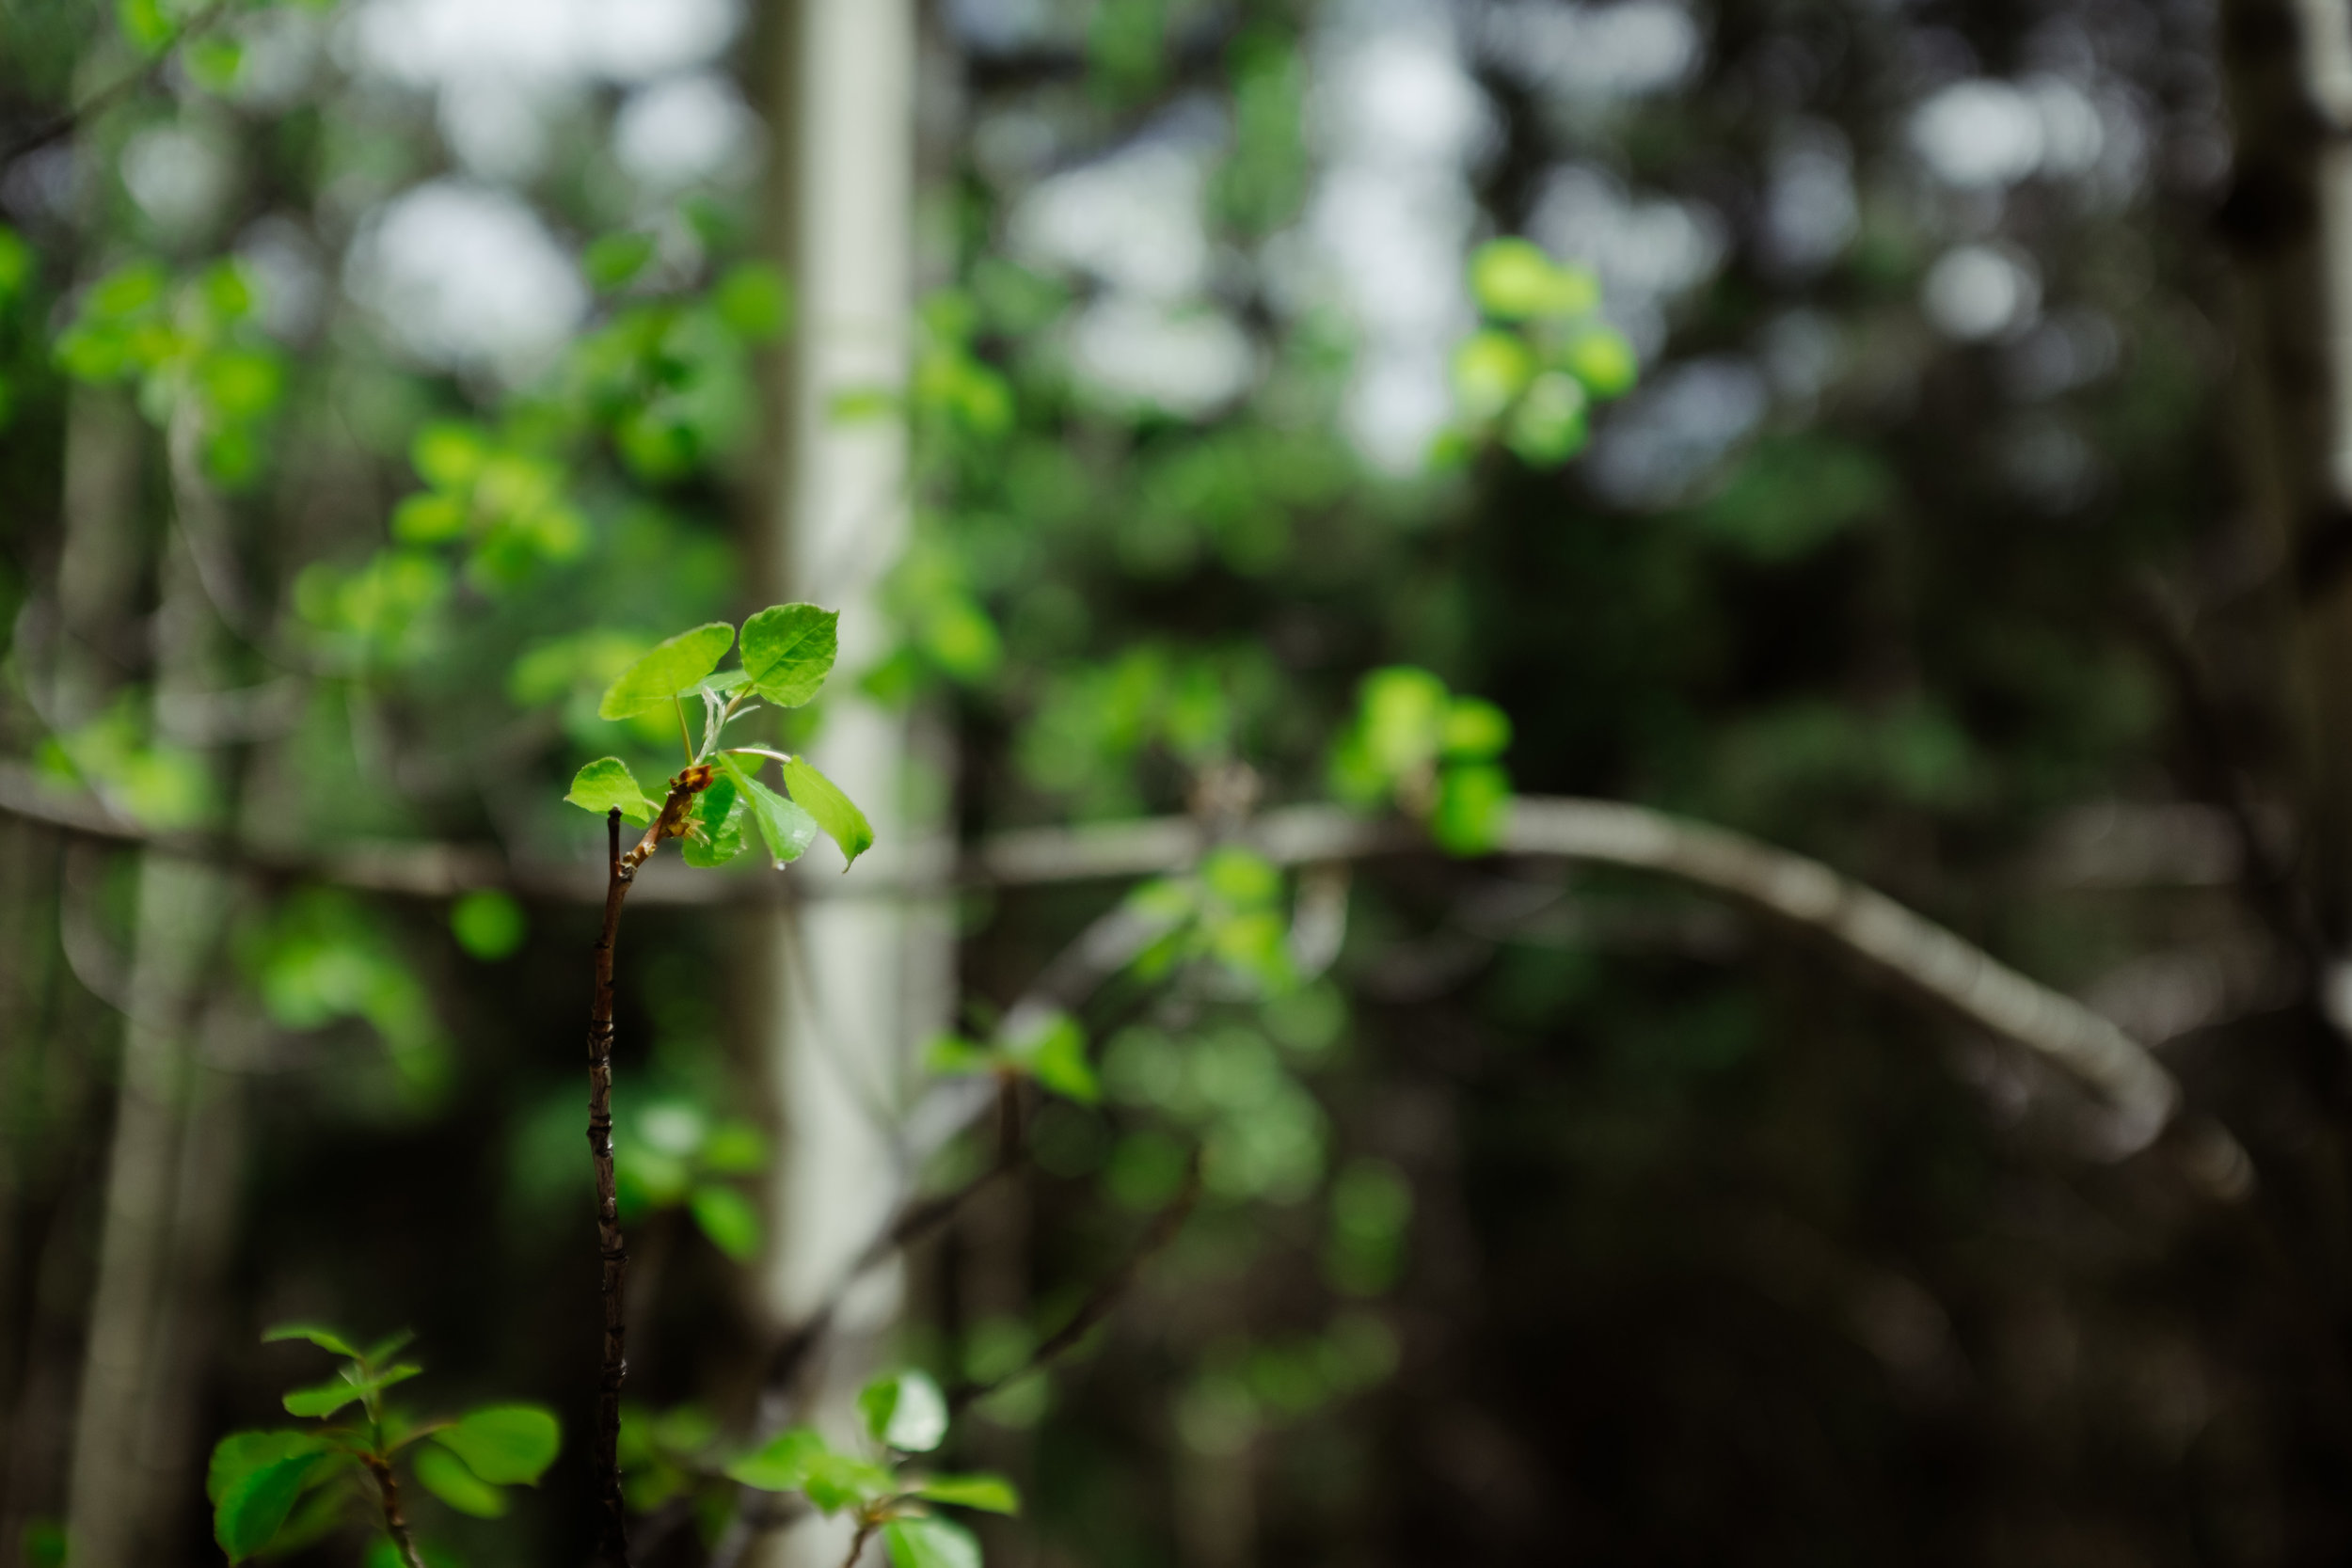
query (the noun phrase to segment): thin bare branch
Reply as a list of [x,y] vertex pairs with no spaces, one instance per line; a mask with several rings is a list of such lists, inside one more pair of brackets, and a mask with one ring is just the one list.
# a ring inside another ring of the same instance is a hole
[[947,1397],[951,1411],[961,1411],[974,1402],[1046,1367],[1076,1346],[1098,1324],[1106,1318],[1132,1287],[1144,1266],[1174,1240],[1197,1205],[1200,1193],[1200,1153],[1193,1152],[1178,1193],[1154,1217],[1123,1260],[1099,1282],[1070,1318],[1017,1366],[995,1379],[961,1386]]
[[[2025,976],[1944,927],[1813,861],[1720,829],[1623,802],[1572,798],[1521,797],[1515,803],[1499,852],[1632,867],[1668,876],[1741,902],[1837,948],[1886,981],[2053,1061],[2092,1087],[2117,1113],[2113,1143],[2119,1154],[2145,1147],[2169,1121],[2180,1099],[2173,1078],[2137,1041],[2088,1007]],[[946,884],[1013,886],[1178,873],[1196,860],[1204,839],[1194,818],[1176,817],[1063,830],[1032,830],[984,838],[958,866],[882,862],[871,875],[845,884],[750,876],[644,876],[639,899],[660,904],[762,903],[806,896],[935,897]],[[485,885],[542,897],[578,898],[583,879],[576,868],[508,868],[490,852],[432,845],[358,848],[316,857],[256,851],[247,859],[256,868],[382,893],[443,897]],[[1320,864],[1429,850],[1425,837],[1414,824],[1320,805],[1274,809],[1248,821],[1237,840],[1281,865]],[[84,836],[215,857],[238,853],[234,845],[149,833],[84,797],[49,792],[20,768],[0,768],[0,810]],[[1134,934],[1114,924],[1102,933],[1108,950],[1131,952]],[[947,1136],[984,1107],[985,1101],[950,1118]],[[923,1131],[915,1141],[933,1147],[942,1140]]]
[[211,27],[228,10],[226,0],[217,0],[182,24],[155,52],[152,58],[94,92],[87,99],[57,114],[0,150],[0,170],[4,170],[19,160],[67,136],[155,78],[170,61],[179,46]]

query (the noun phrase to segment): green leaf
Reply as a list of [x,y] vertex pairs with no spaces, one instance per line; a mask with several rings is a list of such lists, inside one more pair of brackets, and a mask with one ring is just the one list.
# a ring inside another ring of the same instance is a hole
[[1508,748],[1513,731],[1510,720],[1497,705],[1476,697],[1455,697],[1449,705],[1442,721],[1439,744],[1442,756],[1449,761],[1490,761]]
[[160,52],[175,36],[178,29],[159,0],[118,0],[117,10],[118,21],[126,37],[143,53],[151,55]]
[[930,1451],[946,1437],[948,1421],[947,1407],[936,1383],[925,1372],[910,1370],[875,1378],[858,1395],[858,1407],[872,1436],[888,1447],[908,1453]]
[[208,1473],[208,1491],[214,1497],[215,1539],[231,1561],[243,1560],[266,1547],[278,1532],[313,1475],[337,1457],[327,1438],[310,1433],[283,1431],[233,1433],[216,1446]]
[[1491,240],[1477,250],[1470,262],[1470,287],[1483,311],[1502,320],[1572,316],[1589,311],[1599,304],[1599,286],[1592,274],[1581,268],[1560,266],[1536,245],[1518,237]]
[[712,1128],[700,1151],[698,1164],[705,1171],[724,1175],[748,1175],[765,1169],[768,1162],[767,1138],[758,1127],[743,1120],[723,1121]]
[[1614,330],[1597,326],[1581,334],[1565,351],[1565,368],[1581,383],[1593,399],[1605,400],[1619,396],[1631,388],[1638,377],[1639,358],[1629,341]]
[[582,268],[592,285],[600,292],[609,292],[624,286],[637,277],[653,258],[658,246],[657,235],[640,232],[621,232],[601,236],[587,247],[582,258]]
[[943,1035],[932,1039],[926,1048],[924,1059],[926,1069],[936,1076],[967,1076],[995,1071],[1000,1060],[998,1054],[988,1048],[952,1035]]
[[461,537],[466,531],[469,519],[467,509],[458,498],[444,493],[428,491],[406,496],[393,510],[389,527],[394,538],[408,544],[442,543]]
[[1430,820],[1431,834],[1440,847],[1454,855],[1482,855],[1497,847],[1508,817],[1511,796],[1509,777],[1503,770],[1489,764],[1468,764],[1447,767],[1438,778],[1438,798]]
[[738,858],[745,848],[744,825],[750,803],[731,778],[723,774],[702,792],[690,817],[690,831],[681,847],[687,864],[704,868],[721,867]]
[[793,798],[838,845],[848,863],[851,863],[874,843],[874,832],[865,816],[850,799],[805,760],[796,757],[783,764],[784,780]]
[[712,305],[722,322],[739,336],[750,341],[765,341],[783,333],[790,314],[790,296],[783,277],[772,266],[748,261],[733,268],[711,291]]
[[994,1474],[968,1474],[964,1475],[937,1475],[925,1478],[915,1490],[917,1496],[940,1503],[1009,1515],[1020,1513],[1020,1497],[1011,1482]]
[[1068,1101],[1076,1101],[1082,1105],[1099,1105],[1104,1090],[1094,1075],[1094,1064],[1087,1060],[1087,1036],[1072,1016],[1065,1016],[1039,1038],[1028,1057],[1029,1071],[1038,1074],[1038,1082]]
[[820,1511],[830,1514],[850,1507],[862,1506],[894,1491],[898,1481],[890,1468],[827,1449],[812,1459],[801,1489]]
[[381,1364],[413,1341],[416,1337],[415,1330],[404,1328],[390,1333],[366,1350],[360,1358],[369,1366]]
[[451,420],[429,423],[418,434],[411,446],[411,463],[418,474],[437,489],[455,490],[471,485],[495,455],[489,437],[478,425]]
[[788,1429],[758,1449],[730,1464],[724,1471],[730,1478],[755,1489],[773,1492],[798,1491],[803,1486],[814,1460],[830,1451],[822,1437],[811,1428],[797,1427]]
[[245,54],[241,40],[217,35],[209,35],[193,40],[183,52],[189,76],[207,89],[217,93],[225,92],[234,85]]
[[713,1183],[694,1188],[689,1205],[699,1228],[724,1253],[738,1263],[749,1263],[758,1256],[763,1236],[759,1213],[750,1200],[733,1187]]
[[564,800],[600,816],[617,806],[627,819],[641,824],[650,823],[660,807],[647,798],[622,759],[608,756],[586,765],[578,771]]
[[1375,671],[1364,677],[1360,689],[1361,713],[1360,733],[1371,762],[1391,784],[1428,763],[1437,751],[1449,697],[1444,684],[1427,671],[1399,665]]
[[263,1465],[301,1454],[326,1452],[332,1441],[318,1432],[294,1429],[230,1433],[216,1443],[208,1465],[206,1487],[207,1499],[218,1504],[228,1490]]
[[1498,416],[1514,401],[1534,374],[1534,359],[1525,344],[1511,333],[1489,329],[1473,334],[1456,349],[1452,365],[1452,377],[1458,403],[1465,416],[1473,422],[1483,422]]
[[526,1404],[485,1406],[467,1413],[457,1422],[437,1433],[434,1439],[458,1455],[482,1481],[501,1484],[535,1484],[561,1449],[561,1430],[555,1416],[542,1407]]
[[735,629],[724,623],[710,623],[663,641],[622,674],[602,695],[597,716],[608,721],[627,719],[655,707],[692,687],[711,673],[735,641]]
[[981,1568],[982,1555],[977,1538],[968,1530],[946,1519],[931,1517],[912,1517],[893,1521],[884,1528],[883,1538],[893,1568]]
[[1238,846],[1225,845],[1211,851],[1201,862],[1200,875],[1203,885],[1222,902],[1236,909],[1268,908],[1279,900],[1282,888],[1281,871],[1263,856]]
[[344,1377],[326,1384],[288,1392],[281,1402],[288,1413],[296,1416],[323,1418],[346,1405],[360,1400],[368,1391],[366,1386]]
[[412,1462],[417,1480],[442,1501],[460,1512],[476,1517],[494,1518],[502,1516],[507,1511],[507,1499],[499,1488],[481,1480],[451,1451],[437,1445],[437,1438],[414,1449]]
[[423,1368],[412,1363],[405,1363],[385,1370],[367,1380],[366,1386],[373,1390],[379,1391],[421,1374]]
[[804,705],[818,694],[836,659],[838,613],[809,604],[796,603],[768,608],[745,621],[742,631],[742,666],[757,692],[769,701],[784,708]]
[[261,1341],[266,1343],[292,1340],[305,1340],[337,1354],[356,1360],[360,1359],[360,1354],[335,1331],[316,1324],[294,1323],[274,1326],[262,1334]]
[[450,928],[461,947],[478,960],[494,961],[509,957],[519,948],[527,933],[527,922],[521,907],[511,895],[494,889],[479,889],[462,895],[451,908]]
[[757,781],[728,753],[720,758],[725,771],[746,794],[754,816],[775,866],[781,868],[803,853],[818,831],[818,820],[808,812]]
[[1534,378],[1508,418],[1504,440],[1515,454],[1533,467],[1549,467],[1564,463],[1582,449],[1587,437],[1586,408],[1588,401],[1581,383],[1564,372],[1547,372]]

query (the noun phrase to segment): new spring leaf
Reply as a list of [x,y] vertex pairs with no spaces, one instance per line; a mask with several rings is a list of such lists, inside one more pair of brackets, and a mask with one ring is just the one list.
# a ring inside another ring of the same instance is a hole
[[745,622],[742,634],[742,667],[759,695],[780,707],[803,705],[818,695],[837,656],[837,612],[797,602],[762,610]]
[[666,640],[628,669],[602,695],[597,715],[604,720],[624,720],[651,709],[691,688],[709,674],[735,641],[735,628],[723,623],[710,623]]

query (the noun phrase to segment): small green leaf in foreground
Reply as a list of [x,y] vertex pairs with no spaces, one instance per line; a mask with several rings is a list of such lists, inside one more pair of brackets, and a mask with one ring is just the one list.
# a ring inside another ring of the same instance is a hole
[[774,865],[779,868],[801,857],[818,832],[818,820],[803,808],[760,783],[731,755],[722,755],[724,771],[744,793]]
[[783,1433],[757,1450],[726,1466],[728,1477],[755,1489],[775,1492],[797,1491],[803,1485],[813,1462],[828,1450],[822,1437],[812,1429],[798,1426]]
[[760,695],[778,706],[803,705],[818,694],[836,660],[838,613],[810,604],[795,603],[766,609],[745,621],[742,633],[742,666]]
[[215,1539],[233,1563],[263,1550],[277,1535],[316,1471],[335,1457],[326,1438],[300,1431],[232,1433],[215,1448],[208,1478],[208,1491],[214,1493]]
[[1016,1489],[1004,1478],[991,1474],[934,1475],[924,1480],[916,1489],[917,1496],[935,1502],[1009,1515],[1019,1513],[1020,1502]]
[[340,1378],[326,1384],[288,1392],[283,1396],[282,1404],[288,1413],[295,1416],[323,1418],[346,1405],[361,1399],[367,1390],[364,1386]]
[[298,1323],[275,1325],[261,1336],[263,1343],[300,1339],[307,1341],[334,1354],[354,1359],[359,1359],[359,1353],[336,1332],[320,1325]]
[[783,765],[785,782],[792,797],[838,845],[847,862],[851,863],[874,843],[874,832],[863,813],[849,798],[804,759],[796,757]]
[[893,1521],[883,1531],[885,1544],[894,1568],[980,1568],[982,1557],[977,1538],[961,1527],[941,1518],[918,1517]]
[[651,822],[659,808],[647,798],[623,760],[609,755],[585,765],[578,771],[564,800],[600,816],[618,806],[626,819],[641,824]]
[[536,1405],[509,1404],[480,1407],[465,1415],[456,1423],[436,1434],[435,1440],[453,1451],[484,1481],[500,1484],[535,1484],[561,1449],[560,1425],[552,1413]]
[[928,1451],[936,1448],[946,1435],[948,1420],[946,1404],[936,1383],[926,1373],[910,1370],[880,1377],[867,1385],[858,1396],[858,1407],[873,1437],[888,1447],[909,1453]]
[[460,1512],[476,1517],[494,1518],[504,1515],[508,1501],[499,1488],[481,1480],[451,1451],[429,1441],[415,1449],[413,1463],[417,1480],[442,1501]]

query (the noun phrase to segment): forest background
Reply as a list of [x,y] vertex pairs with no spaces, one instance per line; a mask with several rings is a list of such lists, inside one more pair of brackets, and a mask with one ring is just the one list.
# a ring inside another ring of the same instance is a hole
[[[627,1463],[642,1561],[839,1560],[819,1526],[758,1515],[719,1466],[793,1413],[837,1424],[866,1371],[913,1363],[968,1401],[947,1452],[1019,1482],[1025,1516],[978,1527],[997,1562],[2335,1562],[2352,1541],[2352,1083],[2344,1072],[2352,888],[2351,445],[2352,18],[2336,0],[804,0],[8,2],[0,30],[0,1563],[214,1561],[204,1456],[317,1369],[261,1332],[291,1317],[416,1331],[433,1402],[528,1398],[563,1418],[564,1458],[500,1520],[414,1499],[433,1561],[577,1560],[591,1550],[598,1282],[578,1056],[604,828],[562,800],[580,765],[618,753],[658,799],[677,725],[596,716],[605,686],[661,637],[790,598],[843,611],[834,687],[765,733],[852,787],[880,833],[868,858],[648,872],[622,942],[615,1124],[632,1262]],[[900,1248],[853,1269],[906,1202],[967,1189]],[[294,1555],[347,1562],[357,1528]]]

